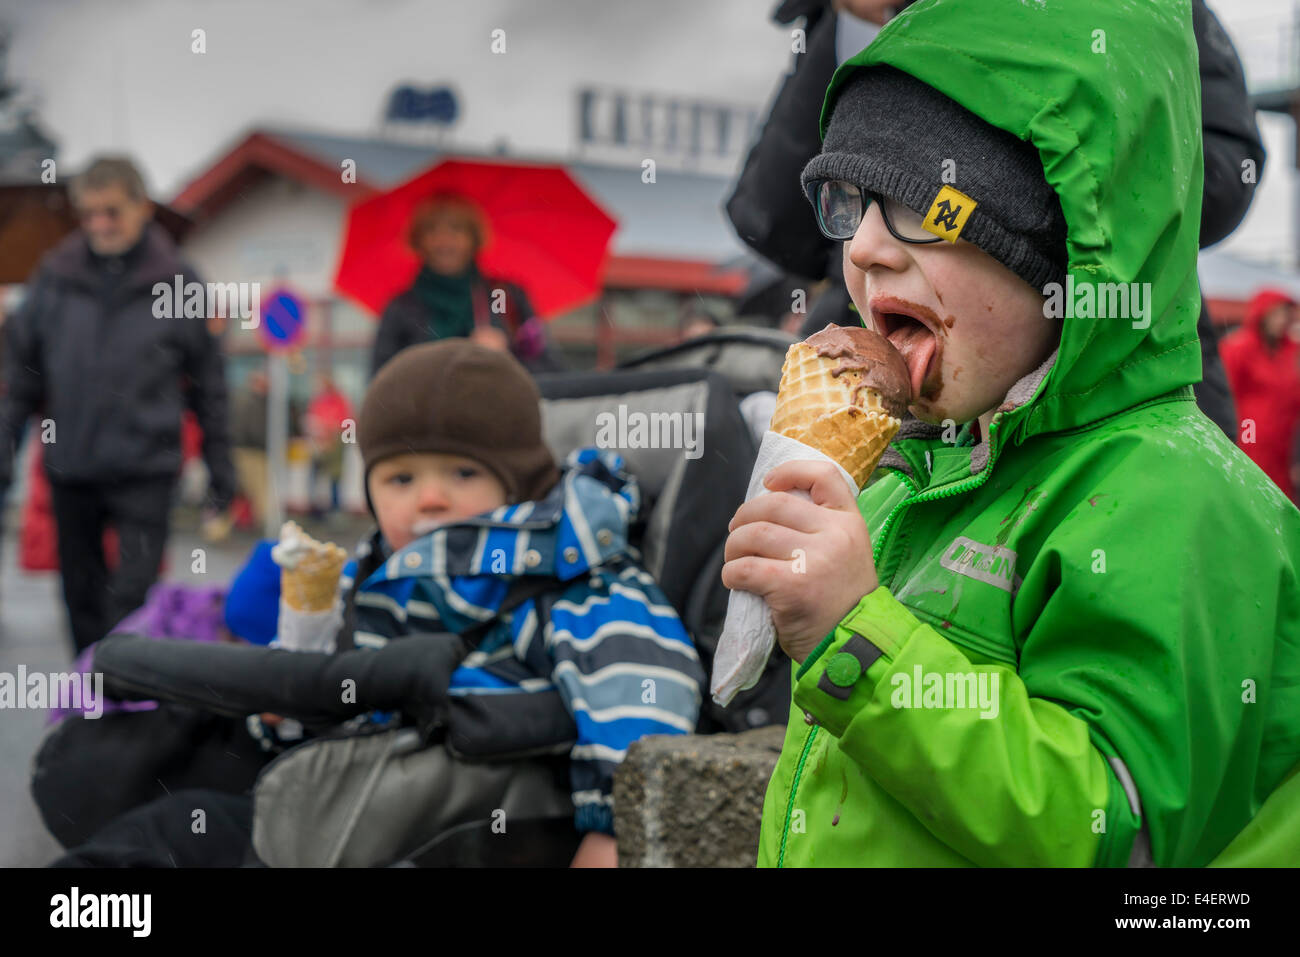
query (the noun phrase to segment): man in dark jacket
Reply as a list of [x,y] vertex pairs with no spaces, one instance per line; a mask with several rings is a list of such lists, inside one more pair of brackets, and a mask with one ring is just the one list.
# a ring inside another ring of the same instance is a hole
[[[232,498],[234,481],[227,435],[224,365],[218,340],[209,332],[204,318],[156,318],[154,285],[198,282],[162,228],[152,222],[152,209],[139,173],[128,159],[100,158],[73,184],[72,197],[83,226],[45,255],[29,281],[24,305],[5,323],[7,394],[0,406],[0,494],[7,488],[18,438],[29,415],[42,413],[31,434],[44,444],[44,467],[51,486],[64,594],[75,644],[80,651],[102,636],[121,618],[141,605],[158,572],[166,540],[172,495],[181,465],[181,420],[184,407],[194,409],[204,436],[203,455],[211,476],[208,510],[225,510]],[[119,542],[118,565],[110,576],[103,551],[104,526],[115,527]]]
[[[839,246],[824,239],[798,185],[803,166],[821,149],[818,122],[821,101],[838,60],[857,52],[837,40],[837,34],[849,13],[880,25],[913,0],[843,0],[833,5],[846,11],[838,14],[826,0],[783,0],[772,16],[780,24],[791,24],[803,16],[806,36],[794,70],[778,92],[766,124],[751,151],[726,209],[740,239],[789,273],[815,280],[828,275],[833,283],[815,305],[799,334],[804,338],[828,324],[859,324],[842,281]],[[1199,52],[1203,119],[1204,177],[1200,244],[1203,248],[1225,239],[1244,218],[1263,167],[1265,153],[1239,59],[1229,37],[1203,0],[1192,0],[1192,24]],[[1198,325],[1204,378],[1193,387],[1199,407],[1234,441],[1238,433],[1236,413],[1217,345],[1218,337],[1203,299]]]

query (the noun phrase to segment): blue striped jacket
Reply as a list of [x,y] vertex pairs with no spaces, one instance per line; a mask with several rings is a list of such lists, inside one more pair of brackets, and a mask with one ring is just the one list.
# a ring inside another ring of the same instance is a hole
[[[356,589],[354,644],[378,648],[391,639],[418,632],[447,631],[458,633],[494,617],[512,583],[522,576],[546,576],[556,581],[556,590],[525,600],[495,623],[451,677],[450,695],[517,696],[557,690],[577,726],[577,737],[570,750],[570,774],[577,829],[613,833],[612,776],[630,743],[648,734],[689,734],[696,727],[705,677],[691,638],[654,579],[638,565],[636,550],[628,543],[628,528],[640,509],[640,490],[617,454],[588,447],[569,454],[559,482],[543,500],[512,505],[435,530],[387,557]],[[350,591],[357,564],[354,559],[345,569],[340,588]]]

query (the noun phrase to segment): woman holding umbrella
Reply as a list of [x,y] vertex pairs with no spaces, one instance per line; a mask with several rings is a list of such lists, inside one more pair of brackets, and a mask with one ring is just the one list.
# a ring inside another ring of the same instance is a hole
[[550,164],[446,158],[393,189],[361,198],[349,211],[346,234],[335,278],[335,289],[381,318],[372,356],[372,371],[405,346],[448,337],[469,337],[512,353],[532,372],[562,368],[547,342],[543,323],[600,297],[614,220],[563,167]]
[[476,261],[488,238],[488,224],[476,203],[450,192],[424,202],[414,210],[406,241],[422,263],[412,285],[392,299],[384,310],[373,347],[371,375],[398,351],[411,345],[451,337],[467,337],[489,347],[512,352],[531,372],[554,371],[563,367],[548,344],[540,319],[536,316],[521,286],[482,274]]

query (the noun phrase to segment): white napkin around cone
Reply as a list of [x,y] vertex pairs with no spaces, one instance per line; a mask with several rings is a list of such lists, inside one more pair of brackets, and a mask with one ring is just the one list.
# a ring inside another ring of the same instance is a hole
[[[776,634],[770,610],[763,598],[744,591],[732,590],[729,596],[727,615],[714,657],[711,690],[713,700],[725,708],[740,691],[753,687],[761,676],[776,642]],[[789,461],[806,460],[826,461],[833,463],[856,499],[859,489],[852,476],[829,456],[799,441],[769,430],[763,436],[746,495],[746,502],[768,492],[762,481],[773,469]],[[807,492],[793,489],[791,493],[810,499]]]
[[288,650],[334,653],[337,635],[343,624],[343,601],[336,597],[332,606],[327,610],[313,613],[292,608],[282,598],[280,602],[276,636],[272,646]]

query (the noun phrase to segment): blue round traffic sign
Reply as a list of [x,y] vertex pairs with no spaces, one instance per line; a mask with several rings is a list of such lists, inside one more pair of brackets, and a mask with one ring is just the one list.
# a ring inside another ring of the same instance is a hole
[[272,293],[262,308],[259,329],[264,345],[271,349],[284,349],[294,347],[305,336],[305,305],[300,299],[287,290],[281,289]]

